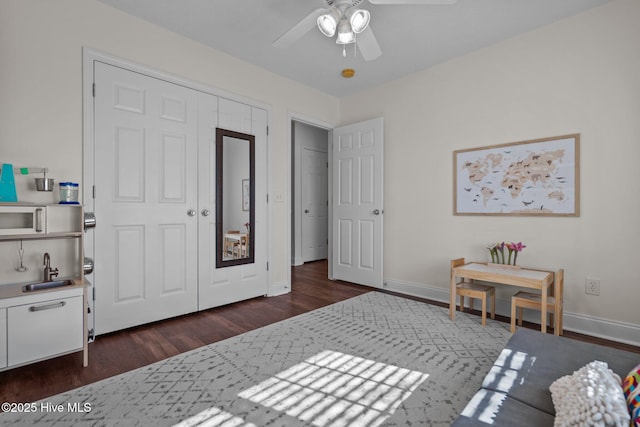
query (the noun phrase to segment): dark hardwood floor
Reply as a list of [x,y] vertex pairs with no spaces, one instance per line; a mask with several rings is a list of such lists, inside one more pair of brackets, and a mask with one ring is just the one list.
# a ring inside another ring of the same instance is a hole
[[332,282],[327,279],[327,261],[319,261],[292,269],[292,292],[281,296],[256,298],[237,303],[100,336],[89,347],[89,366],[83,369],[81,352],[75,353],[5,371],[0,372],[0,402],[28,402],[40,399],[137,368],[192,349],[215,342],[282,320],[371,291],[371,288],[343,282]]
[[[140,367],[198,347],[219,341],[266,325],[371,291],[372,288],[327,279],[327,261],[319,261],[292,268],[292,292],[281,296],[258,298],[100,336],[89,347],[89,366],[83,369],[81,353],[75,353],[17,368],[0,372],[0,402],[31,402]],[[567,337],[611,346],[640,353],[640,348],[568,332]],[[446,304],[421,300],[446,307]],[[498,319],[508,322],[508,318]]]

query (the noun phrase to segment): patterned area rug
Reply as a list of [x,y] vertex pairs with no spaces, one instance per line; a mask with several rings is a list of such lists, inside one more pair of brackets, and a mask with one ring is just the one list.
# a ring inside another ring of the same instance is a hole
[[481,328],[480,317],[458,312],[454,323],[449,320],[448,309],[377,292],[371,292],[152,364],[148,366],[33,403],[29,413],[5,413],[0,415],[2,425],[91,426],[139,425],[168,426],[297,426],[449,426],[481,384],[482,379],[509,338],[509,325],[488,319],[486,328]]

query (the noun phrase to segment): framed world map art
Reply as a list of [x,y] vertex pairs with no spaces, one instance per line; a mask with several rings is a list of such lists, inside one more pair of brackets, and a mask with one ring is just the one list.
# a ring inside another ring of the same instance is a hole
[[567,135],[470,149],[458,150],[453,152],[454,172],[454,215],[518,215],[541,216],[579,216],[579,134]]

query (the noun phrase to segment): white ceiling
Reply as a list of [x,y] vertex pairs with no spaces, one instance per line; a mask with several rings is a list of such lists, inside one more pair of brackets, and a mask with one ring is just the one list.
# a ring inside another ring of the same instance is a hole
[[[354,56],[353,45],[347,45],[347,56],[343,57],[341,47],[314,28],[287,49],[273,47],[271,43],[315,9],[326,7],[324,0],[99,0],[106,4],[244,60],[337,97],[347,96],[503,40],[534,29],[605,3],[611,0],[459,0],[455,5],[373,5],[365,0],[359,6],[371,12],[371,25],[383,53],[377,60],[365,62],[358,53]],[[356,76],[350,79],[341,78],[340,73],[343,68],[355,68]]]

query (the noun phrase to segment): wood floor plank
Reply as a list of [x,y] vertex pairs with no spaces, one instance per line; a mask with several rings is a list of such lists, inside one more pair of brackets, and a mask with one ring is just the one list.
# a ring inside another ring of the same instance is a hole
[[[292,292],[279,296],[258,298],[100,336],[89,347],[89,367],[82,368],[82,353],[76,353],[5,371],[0,372],[0,402],[29,402],[40,399],[147,365],[179,353],[212,343],[371,291],[368,287],[327,279],[327,261],[319,261],[292,268]],[[567,332],[567,336],[578,339],[633,351],[640,353],[640,348]],[[422,301],[446,306],[446,304],[423,300]],[[508,322],[508,318],[500,319]]]

